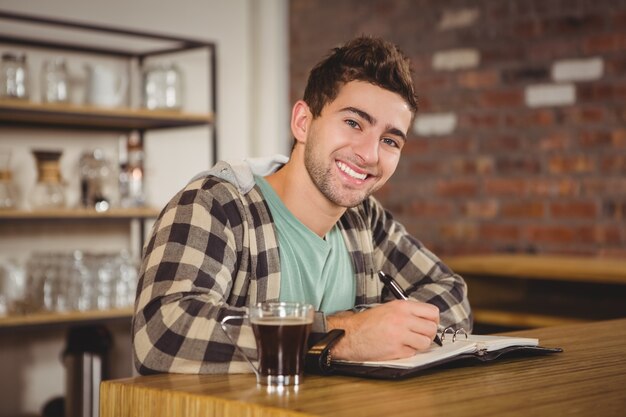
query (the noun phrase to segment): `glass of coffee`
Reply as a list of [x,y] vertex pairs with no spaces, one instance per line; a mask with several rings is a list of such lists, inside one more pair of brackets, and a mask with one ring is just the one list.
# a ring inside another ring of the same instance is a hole
[[[302,380],[304,369],[304,360],[307,348],[307,341],[313,321],[314,313],[313,305],[289,302],[268,302],[254,305],[249,308],[249,312],[243,316],[228,316],[221,320],[221,327],[233,344],[251,365],[256,375],[258,384],[272,386],[285,386],[298,385]],[[248,318],[253,330],[257,347],[258,359],[258,367],[245,354],[229,334],[226,323],[231,320],[239,320]]]

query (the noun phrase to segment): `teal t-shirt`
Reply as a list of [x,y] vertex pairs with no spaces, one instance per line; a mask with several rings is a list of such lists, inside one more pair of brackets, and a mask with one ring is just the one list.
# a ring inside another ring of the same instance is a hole
[[341,232],[336,224],[324,238],[317,235],[298,220],[286,207],[270,185],[264,178],[256,176],[255,180],[267,202],[274,221],[278,239],[281,270],[280,301],[306,302],[313,305],[316,310],[328,314],[353,308],[355,303],[356,289],[351,257],[347,249]]

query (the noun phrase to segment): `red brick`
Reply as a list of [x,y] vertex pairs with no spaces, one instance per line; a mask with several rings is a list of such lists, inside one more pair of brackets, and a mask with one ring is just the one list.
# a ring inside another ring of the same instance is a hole
[[568,121],[576,125],[581,124],[591,124],[604,123],[608,118],[607,112],[604,108],[596,107],[575,107],[573,108],[564,109],[564,113],[567,120]]
[[496,71],[489,70],[487,71],[473,71],[461,72],[457,77],[457,83],[462,87],[473,89],[479,89],[490,88],[498,85],[500,80],[499,75]]
[[584,53],[589,54],[599,54],[611,52],[618,52],[626,49],[626,34],[616,32],[591,36],[582,42],[582,48]]
[[535,156],[529,155],[522,155],[520,156],[503,156],[496,158],[496,169],[498,173],[507,175],[508,174],[523,174],[527,175],[539,173],[541,166],[540,162]]
[[439,231],[441,238],[448,240],[456,241],[460,241],[471,242],[477,239],[479,235],[478,230],[476,225],[472,223],[457,221],[459,222],[448,222],[439,226]]
[[561,131],[555,131],[544,137],[539,140],[539,148],[545,151],[564,150],[569,148],[571,140],[569,132]]
[[626,155],[613,155],[605,157],[601,160],[601,172],[608,174],[619,174],[626,175]]
[[464,197],[473,196],[477,194],[478,189],[478,185],[476,181],[472,180],[457,179],[455,180],[440,180],[437,184],[437,190],[436,194],[441,197]]
[[588,84],[579,84],[577,87],[577,96],[580,102],[602,102],[621,101],[626,100],[626,85],[614,83],[613,84],[605,83],[602,84],[598,83],[592,83]]
[[504,124],[509,127],[523,129],[542,127],[549,127],[556,124],[555,116],[553,111],[549,109],[541,109],[537,110],[533,110],[523,111],[506,114],[504,118]]
[[491,108],[495,107],[499,108],[506,107],[520,107],[524,105],[524,96],[522,90],[502,90],[498,91],[494,91],[482,93],[480,96],[480,102],[483,107]]
[[474,149],[475,145],[475,139],[466,137],[439,137],[431,140],[431,147],[433,152],[452,153],[466,153]]
[[611,219],[620,221],[626,219],[626,201],[605,200],[603,203],[603,216],[609,220]]
[[434,74],[429,76],[419,77],[417,78],[417,82],[415,85],[416,91],[421,93],[433,91],[438,91],[450,89],[452,86],[452,81],[451,77],[445,74]]
[[483,152],[494,153],[502,151],[512,151],[522,149],[525,143],[524,139],[518,136],[510,135],[499,135],[494,137],[486,137],[480,140],[480,150]]
[[545,209],[543,202],[530,202],[505,202],[501,204],[500,214],[504,217],[511,218],[535,218],[535,219],[544,217]]
[[441,162],[430,159],[426,160],[419,160],[411,161],[409,167],[409,171],[411,174],[426,175],[437,174],[443,172],[444,167]]
[[595,162],[592,157],[585,155],[561,156],[560,155],[549,158],[548,163],[550,172],[557,174],[588,173],[593,172],[595,168]]
[[515,179],[487,178],[485,181],[485,190],[488,195],[499,196],[520,196],[526,194],[528,189],[528,182],[523,179]]
[[621,260],[626,259],[626,247],[622,247],[604,248],[598,251],[597,256],[609,259],[617,259]]
[[495,217],[498,213],[499,209],[499,205],[498,201],[494,199],[489,200],[475,201],[469,201],[464,204],[463,210],[463,214],[469,218],[486,219],[491,219]]
[[450,218],[454,210],[453,205],[449,202],[416,201],[410,204],[410,208],[409,210],[410,214],[418,217],[433,218]]
[[450,167],[450,171],[456,174],[474,174],[483,175],[492,174],[494,171],[493,157],[478,157],[473,159],[455,159],[446,164]]
[[554,197],[567,197],[578,196],[580,193],[581,185],[577,180],[570,178],[565,178],[563,179],[540,179],[530,180],[528,183],[529,194],[533,196]]
[[481,128],[494,129],[500,125],[500,115],[496,112],[483,112],[479,113],[475,112],[465,112],[460,115],[459,120],[459,127],[472,129],[477,128]]
[[[622,235],[622,231],[619,225],[599,225],[595,227],[595,238],[596,243],[610,245],[619,245],[625,243]],[[623,229],[623,224],[621,228]]]
[[479,232],[481,240],[505,241],[509,241],[514,242],[519,241],[522,235],[520,226],[516,225],[507,225],[495,224],[485,224],[480,226]]
[[431,139],[421,138],[414,138],[407,141],[402,149],[402,159],[408,159],[414,155],[422,155],[431,151]]
[[554,202],[550,204],[550,214],[555,218],[568,218],[589,219],[593,219],[597,217],[600,210],[597,203],[590,201],[588,202]]
[[621,196],[626,196],[626,178],[615,178],[612,177],[608,178],[592,178],[584,179],[582,183],[582,192],[586,195],[610,196],[614,197]]
[[593,131],[585,130],[580,133],[580,145],[584,148],[595,148],[611,146],[612,142],[612,136],[611,132],[603,131]]
[[542,243],[552,243],[571,244],[583,242],[594,242],[594,229],[590,226],[575,227],[561,226],[530,226],[527,230],[531,240]]
[[617,129],[612,132],[611,136],[612,142],[613,147],[618,148],[626,148],[626,129]]

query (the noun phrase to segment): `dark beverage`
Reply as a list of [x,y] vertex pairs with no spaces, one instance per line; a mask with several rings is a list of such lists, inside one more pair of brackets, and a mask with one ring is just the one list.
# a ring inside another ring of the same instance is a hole
[[260,375],[277,376],[302,375],[304,367],[304,357],[306,352],[307,340],[312,324],[311,319],[306,317],[265,317],[261,318],[253,318],[251,321],[257,344],[259,359],[259,371]]

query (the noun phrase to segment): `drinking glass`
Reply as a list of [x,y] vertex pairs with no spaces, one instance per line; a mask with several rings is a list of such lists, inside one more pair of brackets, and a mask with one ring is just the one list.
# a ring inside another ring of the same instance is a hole
[[[307,341],[314,318],[314,310],[312,305],[299,303],[285,302],[260,303],[250,307],[248,313],[243,316],[227,316],[222,319],[221,326],[226,335],[251,366],[257,377],[257,383],[273,387],[294,386],[299,384],[303,378],[304,368],[304,361],[307,348]],[[258,360],[258,366],[255,366],[229,334],[226,322],[233,320],[240,320],[248,318],[252,326],[257,346]]]

